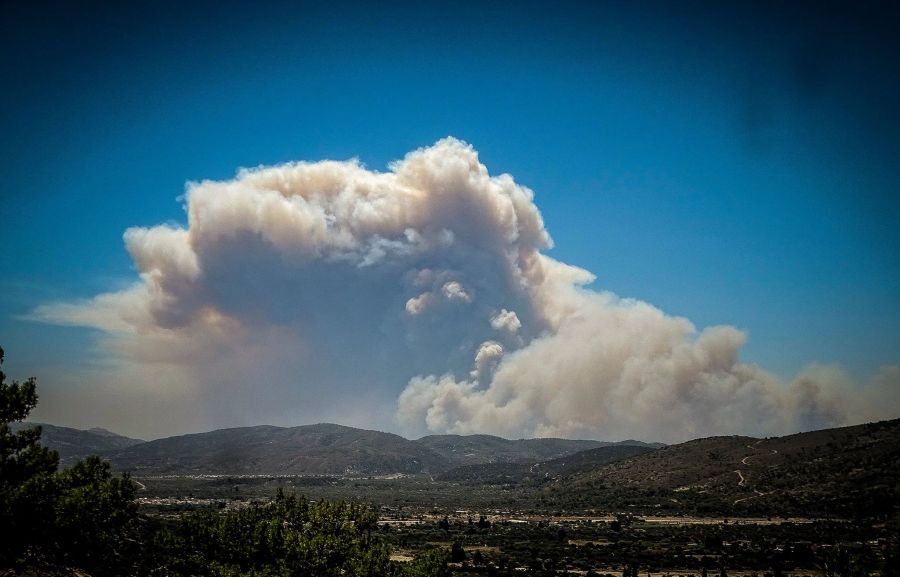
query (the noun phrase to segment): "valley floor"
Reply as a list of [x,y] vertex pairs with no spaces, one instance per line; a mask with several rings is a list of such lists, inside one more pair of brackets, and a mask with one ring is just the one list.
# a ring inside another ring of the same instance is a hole
[[313,499],[339,499],[365,502],[380,512],[379,534],[393,546],[395,560],[410,559],[425,548],[436,546],[453,550],[455,575],[622,575],[636,568],[642,577],[722,575],[736,576],[823,575],[826,567],[845,567],[847,575],[876,575],[898,555],[896,520],[863,524],[848,519],[790,516],[740,516],[735,513],[702,515],[678,511],[674,502],[660,508],[653,504],[622,508],[562,509],[541,500],[539,491],[522,487],[470,486],[434,481],[427,477],[369,478],[311,477],[195,476],[191,477],[141,477],[138,498],[145,513],[165,517],[191,510],[241,508],[264,502],[280,489],[302,493]]

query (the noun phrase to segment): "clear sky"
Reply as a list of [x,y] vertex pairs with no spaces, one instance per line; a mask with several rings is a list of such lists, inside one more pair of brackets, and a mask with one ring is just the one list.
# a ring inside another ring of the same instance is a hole
[[531,190],[555,245],[546,254],[595,273],[593,288],[643,300],[702,327],[728,323],[749,334],[740,358],[787,380],[812,363],[841,364],[855,379],[867,379],[883,365],[900,363],[900,47],[896,3],[715,3],[671,2],[475,3],[197,2],[61,3],[4,1],[0,15],[0,127],[4,177],[0,182],[0,343],[7,351],[6,371],[11,377],[38,376],[48,398],[62,385],[52,375],[69,371],[73,388],[80,372],[100,364],[96,328],[59,326],[26,319],[35,308],[50,302],[75,301],[131,285],[138,275],[121,239],[129,226],[186,225],[183,197],[186,181],[231,179],[239,168],[303,160],[358,158],[370,170],[386,171],[388,163],[449,135],[471,144],[492,174],[508,173]]

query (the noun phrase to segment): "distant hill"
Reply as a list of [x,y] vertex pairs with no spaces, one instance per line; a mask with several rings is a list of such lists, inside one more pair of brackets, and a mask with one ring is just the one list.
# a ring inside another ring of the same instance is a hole
[[531,463],[525,462],[508,463],[503,462],[463,465],[449,470],[438,476],[437,480],[470,484],[507,485],[540,484],[565,476],[591,470],[605,464],[647,453],[656,450],[650,446],[628,445],[609,445],[578,452],[551,460]]
[[705,438],[667,447],[628,459],[581,471],[559,480],[546,490],[548,499],[562,506],[642,506],[704,513],[769,514],[774,511],[783,514],[816,515],[837,514],[842,516],[896,514],[900,503],[900,419],[889,421],[762,439],[738,436]]
[[140,475],[173,474],[344,474],[377,475],[400,473],[412,474],[438,471],[448,467],[445,459],[427,447],[394,434],[359,429],[331,424],[292,427],[258,426],[217,430],[210,432],[165,438],[134,446],[108,456],[115,469]]
[[241,474],[280,475],[349,475],[438,474],[463,464],[527,462],[532,464],[575,453],[585,449],[612,446],[651,446],[635,441],[612,443],[586,440],[542,439],[509,440],[487,435],[435,435],[414,441],[392,434],[331,424],[319,424],[295,427],[259,426],[225,429],[165,438],[147,442],[118,435],[102,429],[80,430],[43,424],[42,443],[60,452],[62,466],[69,466],[86,455],[97,454],[110,461],[114,469],[142,475]]
[[[487,435],[433,435],[414,441],[392,434],[331,424],[321,424],[295,427],[259,426],[225,429],[165,438],[148,442],[119,435],[103,429],[82,430],[40,423],[42,430],[41,443],[60,452],[61,466],[70,466],[87,455],[96,454],[110,461],[114,469],[145,475],[238,474],[285,475],[349,475],[438,474],[465,464],[476,465],[491,463],[543,462],[591,448],[622,446],[661,446],[632,441],[613,443],[587,440],[543,439],[510,440]],[[37,423],[17,423],[12,425],[17,430]]]
[[[109,460],[115,470],[141,475],[244,474],[275,475],[356,475],[427,474],[439,481],[473,485],[501,485],[520,488],[543,505],[561,510],[596,509],[734,515],[838,515],[842,517],[900,515],[900,419],[890,421],[763,439],[739,436],[703,438],[672,446],[627,441],[620,443],[558,439],[509,440],[487,435],[433,435],[414,441],[392,434],[329,424],[289,427],[262,426],[226,429],[143,442],[99,429],[85,431],[43,424],[42,443],[60,452],[63,467],[93,453]],[[514,499],[523,496],[517,491],[511,491]],[[13,424],[16,429],[33,424]]]
[[36,426],[40,426],[42,430],[41,437],[41,444],[57,451],[60,456],[60,462],[62,466],[68,466],[89,455],[95,454],[103,456],[109,453],[121,450],[145,442],[139,439],[135,439],[116,434],[101,428],[96,428],[84,430],[40,423],[25,422],[23,423],[11,423],[11,428],[15,431]]
[[533,463],[552,459],[594,448],[623,445],[656,448],[664,445],[643,443],[639,441],[624,441],[615,443],[591,440],[578,440],[547,438],[510,440],[490,435],[432,435],[420,438],[417,442],[430,448],[457,466],[493,463],[512,463],[521,462]]

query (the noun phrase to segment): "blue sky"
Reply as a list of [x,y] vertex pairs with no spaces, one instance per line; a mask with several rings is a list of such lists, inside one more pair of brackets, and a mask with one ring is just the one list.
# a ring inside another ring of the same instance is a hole
[[488,8],[473,4],[196,3],[163,7],[154,3],[58,5],[37,2],[3,3],[0,114],[5,178],[0,183],[0,342],[7,351],[7,374],[18,377],[87,362],[94,350],[94,329],[51,326],[20,319],[42,303],[88,297],[132,283],[136,273],[121,241],[126,227],[186,222],[180,200],[186,181],[230,178],[238,168],[300,160],[359,158],[369,169],[386,170],[387,163],[450,134],[472,144],[492,173],[508,172],[533,191],[555,245],[550,255],[596,273],[595,287],[648,301],[670,314],[686,316],[699,327],[727,322],[750,333],[741,358],[787,378],[811,363],[837,363],[861,378],[900,360],[900,132],[897,15],[888,4],[738,4],[726,7],[693,3],[500,3]]

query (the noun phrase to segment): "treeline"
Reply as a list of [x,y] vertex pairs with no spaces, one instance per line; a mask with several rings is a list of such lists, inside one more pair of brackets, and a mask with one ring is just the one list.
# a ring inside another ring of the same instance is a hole
[[[24,420],[37,403],[35,379],[7,384],[0,370],[0,528],[0,575],[90,575],[94,577],[149,576],[240,576],[447,577],[449,552],[441,549],[424,550],[409,564],[390,561],[391,547],[376,535],[377,515],[362,505],[341,502],[315,501],[280,492],[273,501],[232,511],[192,513],[171,519],[152,519],[140,514],[135,499],[136,488],[127,475],[112,477],[108,463],[91,456],[67,470],[58,471],[59,455],[39,444],[40,427],[12,432],[10,423]],[[0,365],[4,354],[0,347]]]
[[364,506],[352,503],[323,501],[311,502],[305,498],[280,491],[270,503],[222,513],[210,512],[192,513],[170,522],[161,521],[148,532],[153,541],[144,544],[144,559],[135,574],[162,575],[267,576],[421,577],[450,575],[447,568],[449,552],[439,549],[425,550],[410,563],[390,562],[391,547],[377,535],[377,515]]

